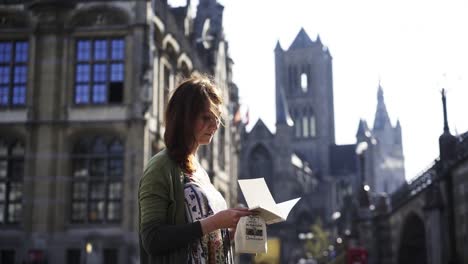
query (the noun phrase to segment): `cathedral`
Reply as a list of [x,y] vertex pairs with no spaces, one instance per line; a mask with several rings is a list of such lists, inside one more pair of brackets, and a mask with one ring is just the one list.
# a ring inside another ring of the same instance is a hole
[[[242,144],[241,148],[239,178],[243,179],[264,177],[277,203],[298,197],[302,197],[285,222],[268,226],[268,238],[279,246],[280,263],[287,263],[292,260],[297,262],[299,257],[304,254],[301,244],[310,230],[310,226],[320,220],[336,239],[342,232],[350,232],[351,227],[338,228],[335,221],[339,218],[348,198],[356,199],[364,185],[371,196],[383,193],[391,193],[405,182],[404,163],[400,123],[392,125],[386,109],[382,87],[379,82],[377,93],[377,107],[373,128],[369,128],[365,119],[358,122],[355,144],[339,145],[335,144],[335,126],[334,113],[332,57],[330,51],[322,42],[319,36],[314,42],[302,28],[288,49],[284,50],[278,41],[275,50],[275,67],[276,133],[271,132],[260,118],[249,132],[244,129],[241,139]],[[243,202],[241,193],[238,201]]]

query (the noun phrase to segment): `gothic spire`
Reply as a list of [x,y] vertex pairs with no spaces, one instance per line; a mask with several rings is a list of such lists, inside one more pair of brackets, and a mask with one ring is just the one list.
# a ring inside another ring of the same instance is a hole
[[301,28],[301,29],[294,40],[289,48],[289,50],[306,48],[311,46],[314,45],[314,42],[313,42],[305,31],[304,28]]
[[387,126],[391,126],[390,120],[388,114],[384,100],[383,90],[379,80],[379,84],[377,98],[378,99],[377,106],[374,123],[373,130],[381,130],[385,128]]
[[282,51],[283,51],[280,44],[279,40],[278,40],[276,45],[275,48],[275,52]]
[[442,89],[441,93],[442,95],[443,112],[444,118],[444,130],[443,134],[439,137],[439,145],[440,157],[441,161],[443,161],[454,160],[456,155],[456,138],[450,133],[448,124],[447,115],[447,109],[446,102],[445,89]]
[[358,139],[366,137],[366,131],[367,133],[369,129],[367,124],[366,120],[362,119],[360,119],[358,127],[358,132],[357,130],[356,136]]

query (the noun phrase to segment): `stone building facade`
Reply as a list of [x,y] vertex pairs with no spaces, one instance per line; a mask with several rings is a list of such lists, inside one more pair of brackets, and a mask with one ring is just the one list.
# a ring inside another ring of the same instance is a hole
[[238,107],[238,90],[231,77],[232,62],[228,52],[228,44],[224,38],[222,23],[223,6],[213,0],[199,1],[196,15],[192,16],[193,7],[189,0],[186,6],[173,8],[164,0],[142,1],[17,1],[0,1],[0,253],[1,263],[138,263],[138,185],[144,166],[151,156],[163,148],[163,111],[171,92],[182,78],[194,72],[211,74],[220,88],[226,104],[224,124],[211,145],[200,150],[199,158],[215,184],[231,205],[237,202],[236,184],[238,151],[235,146],[239,139],[238,127],[231,120]]

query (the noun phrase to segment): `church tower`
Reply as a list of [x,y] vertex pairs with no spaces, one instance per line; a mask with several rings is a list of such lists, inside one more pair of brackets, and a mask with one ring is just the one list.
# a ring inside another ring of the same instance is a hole
[[379,82],[377,97],[377,106],[372,133],[377,140],[377,150],[375,159],[376,163],[375,168],[376,172],[374,176],[377,177],[373,181],[374,186],[370,187],[376,192],[383,192],[390,193],[396,190],[399,186],[405,182],[404,159],[402,145],[401,125],[400,125],[399,119],[394,127],[392,126],[384,100],[384,95],[382,87]]
[[301,29],[288,50],[283,50],[278,43],[275,49],[276,79],[276,118],[278,131],[282,131],[284,127],[293,126],[290,130],[291,142],[293,151],[309,162],[320,174],[329,175],[329,146],[335,143],[332,70],[332,58],[327,48],[321,42],[320,37],[317,37],[316,41],[312,41],[304,29]]

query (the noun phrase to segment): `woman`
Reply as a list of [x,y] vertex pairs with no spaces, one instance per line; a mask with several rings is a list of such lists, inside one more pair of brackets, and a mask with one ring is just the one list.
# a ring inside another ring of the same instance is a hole
[[154,156],[149,162],[140,181],[139,192],[139,215],[140,251],[141,263],[231,263],[230,243],[228,228],[235,229],[239,218],[253,213],[244,208],[227,209],[226,203],[221,195],[212,185],[206,172],[195,159],[198,146],[210,143],[220,124],[222,99],[218,91],[208,77],[198,76],[184,81],[177,87],[167,105],[165,116],[165,129],[164,137],[166,148]]

